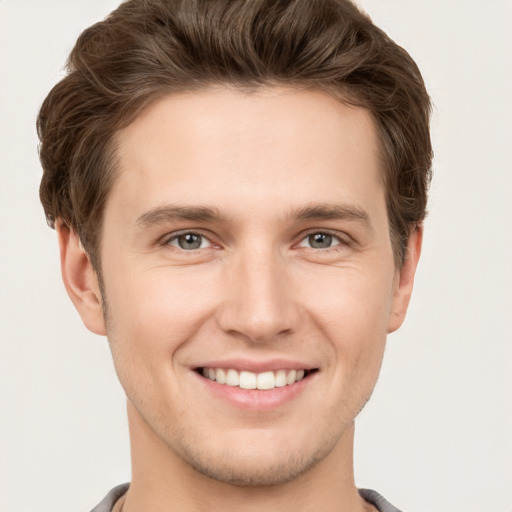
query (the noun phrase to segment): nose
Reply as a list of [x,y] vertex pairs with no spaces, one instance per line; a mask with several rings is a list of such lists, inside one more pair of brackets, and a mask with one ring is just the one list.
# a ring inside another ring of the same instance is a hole
[[300,317],[298,304],[294,301],[293,282],[290,270],[283,259],[277,254],[273,254],[270,249],[261,251],[241,254],[227,266],[223,286],[224,299],[218,311],[218,323],[220,328],[231,335],[253,342],[272,342],[294,332],[297,328]]

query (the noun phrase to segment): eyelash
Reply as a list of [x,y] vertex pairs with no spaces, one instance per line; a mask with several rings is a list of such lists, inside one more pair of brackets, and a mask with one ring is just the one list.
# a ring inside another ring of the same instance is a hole
[[346,238],[348,237],[343,237],[338,233],[333,232],[328,230],[313,230],[303,235],[298,244],[294,244],[300,246],[302,243],[311,237],[315,235],[322,235],[332,237],[332,239],[338,241],[334,245],[324,248],[318,248],[307,246],[302,246],[310,249],[317,250],[321,252],[326,252],[337,251],[341,249],[350,245],[349,241]]
[[[160,245],[165,246],[170,246],[173,241],[177,240],[181,237],[188,235],[194,235],[200,237],[204,240],[207,240],[210,245],[215,245],[210,239],[210,237],[199,231],[194,231],[188,230],[190,231],[183,231],[171,234],[166,236],[161,240]],[[197,251],[199,249],[193,250],[188,250],[173,246],[174,248],[183,252],[187,252],[192,253]]]
[[[317,235],[322,235],[332,237],[333,241],[338,241],[334,245],[324,248],[317,248],[308,246],[301,246],[307,249],[317,250],[320,252],[327,252],[336,251],[351,245],[350,240],[347,240],[348,236],[343,237],[338,233],[333,232],[329,230],[312,230],[303,234],[302,234],[299,242],[294,244],[294,247],[298,247],[310,237]],[[194,235],[200,237],[204,240],[207,240],[210,246],[202,249],[207,249],[217,245],[213,242],[212,242],[209,236],[199,231],[188,230],[175,233],[168,235],[161,239],[158,245],[170,247],[173,241],[177,240],[181,237],[187,235]],[[201,248],[187,250],[175,246],[171,246],[184,253],[193,253],[201,249]]]

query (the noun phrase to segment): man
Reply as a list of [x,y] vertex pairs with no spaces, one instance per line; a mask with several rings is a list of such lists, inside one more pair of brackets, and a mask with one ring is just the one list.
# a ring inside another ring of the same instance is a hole
[[116,370],[127,396],[132,456],[132,483],[114,489],[94,511],[197,511],[202,510],[397,511],[375,491],[356,490],[352,458],[355,417],[369,399],[378,376],[387,334],[397,329],[405,317],[420,251],[432,155],[429,134],[430,103],[420,73],[411,58],[347,0],[194,0],[130,0],[81,35],[70,57],[68,75],[53,89],[43,104],[38,121],[43,169],[41,197],[50,224],[58,230],[64,285],[88,329],[108,337]]

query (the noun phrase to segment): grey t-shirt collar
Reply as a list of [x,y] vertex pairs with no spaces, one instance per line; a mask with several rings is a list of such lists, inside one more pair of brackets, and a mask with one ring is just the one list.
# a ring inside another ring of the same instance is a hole
[[[129,487],[128,483],[114,487],[107,495],[91,512],[111,512],[115,504],[127,491]],[[359,492],[362,497],[368,502],[376,507],[381,512],[402,512],[393,506],[378,493],[375,491],[367,489],[360,489]]]

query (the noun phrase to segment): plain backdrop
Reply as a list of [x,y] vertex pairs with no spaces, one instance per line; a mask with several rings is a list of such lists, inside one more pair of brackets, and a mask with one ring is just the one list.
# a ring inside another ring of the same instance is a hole
[[[390,336],[381,377],[371,402],[358,418],[355,465],[358,486],[375,488],[392,502],[407,512],[512,512],[512,172],[512,0],[436,0],[360,0],[375,22],[409,51],[422,70],[434,102],[433,133],[436,154],[429,217],[426,224],[424,249],[408,320],[398,333]],[[61,283],[55,232],[47,228],[38,198],[39,169],[35,120],[40,103],[62,73],[64,62],[79,32],[118,6],[116,0],[0,0],[0,211],[1,215],[0,264],[1,279],[0,412],[0,512],[89,511],[112,486],[131,479],[124,396],[114,373],[106,340],[86,332]]]

